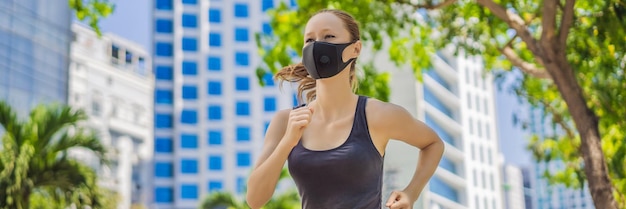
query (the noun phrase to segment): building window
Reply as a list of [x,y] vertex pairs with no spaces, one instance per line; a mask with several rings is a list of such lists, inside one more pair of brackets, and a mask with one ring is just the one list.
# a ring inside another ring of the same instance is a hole
[[208,94],[211,95],[221,95],[221,82],[217,81],[209,81],[207,87],[208,85]]
[[476,160],[475,153],[476,152],[475,149],[475,144],[473,143],[471,143],[471,158],[472,160]]
[[222,118],[222,110],[221,106],[220,106],[213,105],[208,107],[208,119],[211,120],[221,120]]
[[235,41],[240,42],[248,42],[249,40],[249,32],[247,28],[235,28]]
[[158,203],[172,203],[173,201],[173,189],[168,187],[156,187],[155,190],[155,201]]
[[442,113],[451,118],[454,118],[452,110],[443,102],[432,93],[430,89],[426,86],[424,86],[423,90],[424,96],[424,100],[434,107]]
[[193,110],[182,110],[181,115],[181,123],[186,124],[196,124],[197,122],[197,111]]
[[484,110],[485,114],[489,114],[489,107],[487,99],[486,98],[482,101],[484,101]]
[[488,158],[488,162],[491,166],[493,163],[493,161],[491,149],[488,149],[487,152],[488,156],[487,160]]
[[156,162],[154,165],[155,173],[155,177],[161,178],[165,178],[172,177],[173,175],[173,165],[172,163],[160,162]]
[[250,84],[250,82],[248,77],[236,77],[235,80],[236,90],[239,91],[248,91],[250,88],[249,82]]
[[250,114],[250,103],[248,102],[244,102],[238,101],[240,102],[236,102],[236,115],[239,116],[249,116]]
[[182,74],[185,75],[197,75],[197,63],[193,61],[183,61],[182,64]]
[[473,183],[474,187],[478,187],[478,177],[477,177],[478,175],[476,170],[474,168],[473,171]]
[[490,127],[489,123],[485,123],[485,127],[486,131],[485,129],[486,139],[488,139],[489,141],[490,137]]
[[209,192],[220,191],[223,189],[223,183],[220,181],[214,180],[212,180],[208,182],[208,188]]
[[197,185],[189,184],[182,184],[181,187],[181,198],[184,199],[198,199],[198,189]]
[[467,84],[471,84],[470,81],[470,75],[469,70],[470,72],[469,68],[466,68],[465,73],[465,83]]
[[493,192],[495,189],[494,177],[492,173],[490,175],[490,187]]
[[479,88],[479,84],[478,79],[481,77],[479,72],[477,71],[476,70],[474,77],[473,76],[474,80],[473,78],[474,82],[474,86],[477,88]]
[[173,32],[173,23],[171,20],[157,19],[155,24],[156,32],[161,33],[168,33],[168,34]]
[[156,0],[156,8],[159,10],[172,10],[173,6],[173,0]]
[[173,71],[172,67],[164,66],[156,66],[155,71],[155,76],[157,80],[170,80],[170,82],[173,78]]
[[198,161],[194,159],[181,159],[181,173],[188,174],[194,174],[198,172]]
[[221,34],[217,33],[209,33],[209,46],[214,47],[220,47],[222,42],[221,39]]
[[264,12],[274,7],[274,0],[263,0],[262,3],[262,11]]
[[188,28],[196,28],[197,26],[197,19],[196,15],[190,14],[183,14],[182,17],[182,26]]
[[456,168],[456,167],[455,163],[451,161],[444,156],[440,161],[439,167],[443,168],[447,170],[452,173],[457,173]]
[[168,114],[157,114],[155,117],[155,124],[156,128],[171,128],[172,126],[172,115]]
[[266,22],[265,21],[262,25],[262,30],[263,34],[267,35],[271,35],[272,33],[272,28],[270,24]]
[[264,127],[264,135],[266,133],[269,127],[270,123],[269,121],[266,121]]
[[234,13],[235,17],[240,18],[246,18],[249,16],[248,11],[248,5],[246,4],[238,3],[234,5]]
[[442,196],[452,201],[459,203],[459,196],[458,191],[446,183],[438,177],[437,176],[433,176],[430,181],[430,189],[432,192]]
[[267,86],[271,87],[275,85],[273,75],[270,73],[265,73],[264,77],[263,75],[263,80],[266,86]]
[[482,184],[482,188],[487,189],[486,183],[487,185],[486,176],[486,175],[484,171],[482,171],[481,174]]
[[243,194],[245,192],[246,186],[246,181],[244,177],[238,176],[236,182],[237,186],[236,191],[238,194]]
[[249,66],[249,54],[246,52],[235,52],[235,64],[239,66]]
[[220,23],[221,21],[221,11],[218,9],[209,9],[209,22],[212,23]]
[[240,167],[249,167],[251,163],[251,154],[248,152],[239,152],[236,154],[237,162],[237,166]]
[[216,171],[221,171],[222,169],[222,157],[220,156],[212,155],[214,156],[209,156],[209,170]]
[[169,138],[156,138],[155,141],[155,152],[162,153],[171,153],[172,151],[172,147],[173,141]]
[[277,107],[276,106],[276,98],[274,97],[265,97],[264,100],[264,110],[267,112],[272,112],[276,111]]
[[173,54],[173,47],[171,43],[156,42],[156,55],[158,56],[171,57]]
[[194,52],[197,51],[197,39],[193,38],[191,38],[185,37],[187,38],[182,38],[182,50],[185,51],[190,51]]
[[155,102],[158,104],[172,104],[173,102],[173,95],[172,91],[168,90],[164,90],[158,89],[155,92]]
[[211,57],[208,57],[208,70],[215,71],[220,71],[221,69],[221,58],[213,56],[209,56]]
[[237,141],[250,141],[251,139],[250,133],[251,131],[250,127],[246,126],[238,126],[236,129],[236,137]]
[[480,120],[478,120],[477,123],[477,129],[478,137],[482,137],[482,124]]
[[181,137],[181,148],[189,148],[194,149],[198,147],[197,139],[197,135],[193,134],[181,134],[180,139]]
[[222,132],[218,130],[210,130],[208,133],[208,144],[211,145],[221,145],[222,143]]
[[467,95],[467,103],[468,109],[472,109],[471,95],[469,92],[465,95]]
[[471,117],[467,120],[470,120],[468,121],[469,125],[469,130],[470,134],[472,134],[473,136],[474,132],[473,123],[473,119]]
[[478,97],[477,95],[475,99],[474,99],[476,106],[476,110],[477,112],[481,112],[480,101],[479,95]]
[[197,87],[195,86],[191,86],[186,85],[182,86],[182,98],[185,99],[189,99],[193,100],[197,99]]
[[482,145],[478,145],[479,151],[480,162],[483,163],[487,162],[484,159],[484,150]]
[[195,5],[197,4],[197,0],[182,0],[183,5],[184,4]]

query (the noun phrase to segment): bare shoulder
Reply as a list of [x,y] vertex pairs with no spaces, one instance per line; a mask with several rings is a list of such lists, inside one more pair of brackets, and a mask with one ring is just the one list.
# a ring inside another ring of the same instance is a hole
[[370,120],[376,124],[380,123],[381,125],[388,124],[393,121],[400,120],[413,119],[413,116],[403,107],[392,103],[381,101],[377,99],[373,98],[369,98],[367,103],[366,110],[368,121]]
[[267,133],[268,132],[277,132],[281,133],[285,131],[291,109],[283,109],[276,112],[276,113],[270,122]]

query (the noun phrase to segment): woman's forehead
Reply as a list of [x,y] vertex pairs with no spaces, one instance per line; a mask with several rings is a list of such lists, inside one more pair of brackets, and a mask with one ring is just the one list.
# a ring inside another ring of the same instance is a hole
[[314,16],[309,20],[306,26],[305,31],[305,35],[311,33],[315,33],[325,31],[337,32],[343,30],[343,22],[340,18],[333,14],[329,12],[324,12],[326,13],[321,13]]

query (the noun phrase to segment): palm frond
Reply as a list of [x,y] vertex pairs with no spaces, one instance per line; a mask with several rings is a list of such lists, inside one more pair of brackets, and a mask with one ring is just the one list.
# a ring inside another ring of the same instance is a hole
[[[23,131],[21,123],[18,119],[17,114],[12,108],[9,104],[4,101],[0,101],[0,126],[6,131],[3,133],[11,138],[6,138],[6,139],[10,139],[15,140],[21,139],[21,135]],[[3,143],[5,142],[5,137],[3,137]],[[18,142],[17,144],[22,144]]]

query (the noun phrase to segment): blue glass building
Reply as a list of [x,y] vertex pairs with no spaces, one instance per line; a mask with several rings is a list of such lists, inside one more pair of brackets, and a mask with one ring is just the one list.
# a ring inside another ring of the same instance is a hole
[[68,8],[68,0],[48,0],[44,1],[30,0],[1,0],[0,5],[0,100],[6,100],[22,114],[27,113],[31,107],[41,103],[67,103],[68,85],[69,49],[72,37],[70,28],[72,11]]

